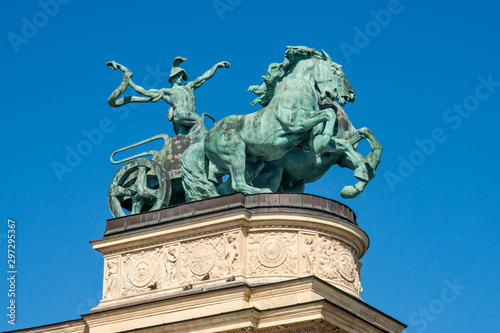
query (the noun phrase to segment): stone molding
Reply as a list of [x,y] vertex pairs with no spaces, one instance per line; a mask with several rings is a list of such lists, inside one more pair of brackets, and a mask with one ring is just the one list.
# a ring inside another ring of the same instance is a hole
[[308,277],[274,283],[250,285],[238,282],[220,287],[192,290],[172,296],[105,309],[96,309],[83,317],[92,333],[124,331],[135,332],[163,332],[167,331],[184,332],[335,332],[401,332],[406,326],[350,295],[315,277]]
[[307,277],[273,283],[251,285],[241,282],[234,282],[221,286],[192,290],[159,298],[151,298],[146,301],[124,304],[113,307],[94,309],[91,313],[82,315],[83,319],[22,330],[15,332],[55,332],[78,333],[131,332],[157,333],[162,332],[188,332],[192,333],[213,332],[261,332],[332,332],[336,333],[353,332],[365,333],[370,332],[389,332],[399,333],[407,326],[337,288],[315,277]]

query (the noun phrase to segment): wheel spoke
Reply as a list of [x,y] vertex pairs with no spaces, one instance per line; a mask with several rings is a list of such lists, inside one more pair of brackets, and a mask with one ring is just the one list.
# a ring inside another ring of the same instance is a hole
[[145,187],[147,186],[147,171],[145,166],[139,166],[138,168],[139,170],[136,181],[136,185],[138,183]]
[[141,199],[132,198],[132,209],[131,214],[137,214],[141,212],[142,207],[144,203],[145,202]]
[[142,198],[143,197],[146,201],[150,202],[153,202],[159,199],[159,195],[158,190],[151,189],[146,187],[144,190]]
[[113,187],[111,195],[116,196],[114,197],[125,196],[132,196],[132,194],[129,188],[127,188],[120,186],[117,185]]

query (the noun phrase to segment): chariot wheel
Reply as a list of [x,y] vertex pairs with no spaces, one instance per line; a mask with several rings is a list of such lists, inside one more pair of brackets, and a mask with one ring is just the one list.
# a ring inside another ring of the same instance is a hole
[[120,217],[128,215],[124,211],[128,211],[130,215],[161,209],[167,206],[169,202],[171,194],[171,181],[166,170],[157,163],[149,159],[143,158],[138,158],[122,166],[114,176],[109,187],[108,200],[110,210],[114,217]]

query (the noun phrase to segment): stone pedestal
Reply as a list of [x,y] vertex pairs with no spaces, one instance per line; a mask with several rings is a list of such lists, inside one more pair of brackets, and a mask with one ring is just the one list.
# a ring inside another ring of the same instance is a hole
[[182,292],[187,288],[197,289],[223,285],[233,281],[243,281],[250,284],[281,281],[314,275],[356,297],[361,291],[359,259],[364,255],[369,243],[367,235],[356,225],[355,215],[349,208],[335,201],[305,194],[272,194],[249,196],[237,194],[214,199],[192,203],[156,212],[109,220],[104,238],[93,242],[93,247],[104,255],[104,271],[103,298],[98,309],[139,300]]
[[104,238],[90,243],[104,256],[103,300],[89,315],[83,316],[92,332],[109,332],[135,329],[146,332],[174,331],[179,332],[212,332],[216,331],[241,332],[251,330],[266,332],[282,331],[293,332],[317,331],[334,332],[400,332],[404,325],[372,309],[361,301],[360,259],[365,253],[369,244],[368,236],[357,225],[355,215],[349,207],[332,200],[305,194],[266,194],[250,196],[235,194],[173,207],[159,211],[109,220]]

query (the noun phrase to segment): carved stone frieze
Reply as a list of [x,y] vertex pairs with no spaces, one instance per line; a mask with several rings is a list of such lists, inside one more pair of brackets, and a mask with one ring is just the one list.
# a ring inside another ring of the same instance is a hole
[[103,301],[112,302],[120,298],[159,292],[159,295],[182,292],[183,288],[191,284],[193,288],[207,288],[226,283],[229,277],[234,276],[229,282],[237,280],[265,283],[306,276],[314,275],[356,296],[361,292],[359,254],[355,239],[350,240],[345,233],[309,225],[298,226],[276,223],[274,219],[271,224],[261,224],[257,227],[245,227],[240,224],[215,230],[211,233],[197,231],[181,237],[172,237],[168,239],[155,239],[155,246],[148,242],[123,247],[121,252],[105,257],[103,287]]
[[125,296],[126,295],[142,293],[150,290],[149,285],[156,284],[156,288],[161,288],[161,280],[160,259],[162,252],[161,248],[155,248],[138,252],[125,254],[122,258],[123,263],[121,295]]
[[248,252],[249,257],[248,264],[248,271],[250,274],[265,275],[289,275],[298,274],[298,267],[297,242],[298,232],[251,232],[248,236]]
[[301,233],[300,251],[301,253],[301,272],[308,274],[314,274],[316,270],[315,266],[317,254],[317,234]]
[[237,231],[237,232],[228,233],[224,234],[225,242],[225,269],[227,274],[232,274],[241,272],[241,232]]
[[105,260],[104,278],[103,299],[112,298],[116,297],[119,292],[119,280],[120,264],[119,257],[112,257]]
[[210,278],[217,278],[223,275],[224,271],[224,235],[219,235],[215,236],[209,237],[181,243],[181,285],[187,284],[202,280],[208,273]]
[[331,237],[324,236],[320,236],[318,249],[319,256],[317,276],[323,279],[332,281],[354,291],[357,295],[361,292],[361,288],[359,274],[359,264],[354,249],[350,246]]
[[179,265],[180,259],[179,261],[180,251],[180,244],[176,243],[178,244],[173,244],[167,245],[163,247],[163,261],[162,259],[164,269],[165,277],[164,279],[165,283],[164,285],[168,287],[173,286],[177,286],[179,283]]

